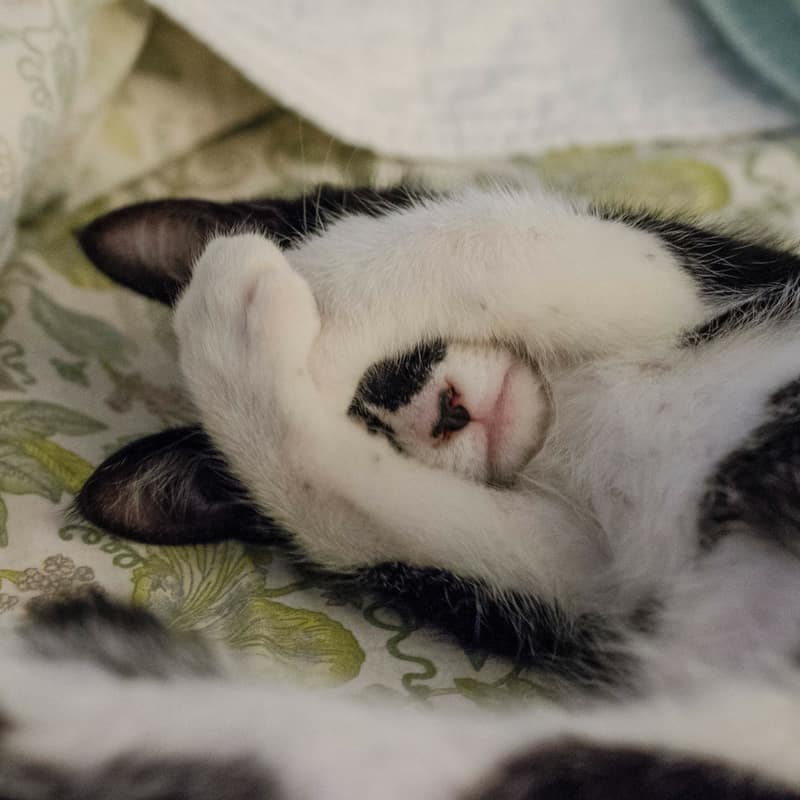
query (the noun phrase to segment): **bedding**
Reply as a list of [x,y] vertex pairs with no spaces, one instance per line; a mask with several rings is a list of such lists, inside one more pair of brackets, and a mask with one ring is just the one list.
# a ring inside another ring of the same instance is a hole
[[363,184],[422,178],[440,185],[497,174],[539,181],[582,195],[768,225],[791,236],[800,228],[800,134],[794,132],[692,143],[565,148],[530,157],[448,163],[383,157],[337,140],[265,96],[176,25],[139,4],[52,3],[42,6],[52,15],[23,21],[0,42],[0,57],[13,73],[18,100],[3,111],[0,140],[0,626],[15,625],[29,604],[92,585],[153,609],[177,629],[196,628],[240,651],[255,670],[310,685],[341,689],[365,697],[384,695],[429,702],[501,705],[511,699],[545,700],[558,688],[552,676],[457,648],[423,627],[400,605],[339,589],[293,568],[279,548],[229,541],[201,547],[155,547],[116,539],[66,514],[71,498],[95,465],[129,439],[193,418],[177,377],[175,343],[167,310],[112,284],[92,268],[78,249],[73,232],[99,213],[128,202],[168,195],[223,199],[262,195],[291,195],[320,183]]
[[[417,0],[391,4],[352,0],[310,4],[277,0],[239,0],[235,4],[199,3],[189,0],[151,0],[250,78],[255,84],[338,137],[383,152],[410,158],[431,157],[446,159],[502,155],[564,145],[664,138],[713,136],[777,129],[798,121],[799,107],[768,87],[776,74],[787,78],[775,86],[789,90],[800,60],[796,54],[797,9],[791,0],[757,3],[708,0],[704,3],[564,0],[509,0],[491,5],[480,0],[439,3]],[[761,66],[754,53],[779,69],[748,71],[742,65]],[[751,36],[728,36],[732,18]],[[740,64],[727,45],[745,57]],[[761,47],[742,47],[760,41]]]

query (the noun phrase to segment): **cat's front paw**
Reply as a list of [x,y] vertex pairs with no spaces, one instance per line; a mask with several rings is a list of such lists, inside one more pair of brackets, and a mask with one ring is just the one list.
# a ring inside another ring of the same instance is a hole
[[175,309],[175,328],[180,345],[182,370],[202,412],[209,394],[219,394],[233,402],[250,388],[256,391],[262,402],[288,409],[292,408],[294,398],[314,390],[307,366],[309,354],[321,327],[315,300],[307,283],[291,266],[279,248],[267,239],[254,233],[213,239],[196,264],[191,282]]

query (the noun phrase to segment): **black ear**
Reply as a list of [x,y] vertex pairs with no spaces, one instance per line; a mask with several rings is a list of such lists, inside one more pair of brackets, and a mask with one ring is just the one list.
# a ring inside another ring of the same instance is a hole
[[216,235],[247,231],[260,232],[285,248],[320,229],[337,217],[347,213],[377,216],[409,205],[431,195],[403,187],[381,190],[369,188],[346,189],[324,186],[305,196],[292,199],[266,199],[222,204],[194,199],[154,201],[123,207],[96,219],[78,234],[80,244],[91,261],[113,280],[140,293],[165,303],[173,303],[189,280],[194,262],[210,238]]
[[142,294],[165,303],[173,303],[190,278],[192,266],[207,242],[217,232],[225,232],[243,224],[243,216],[234,207],[200,200],[164,200],[123,207],[96,219],[78,234],[80,244],[89,259],[101,270],[115,281]]
[[197,425],[164,431],[130,443],[104,461],[87,480],[76,498],[77,511],[91,523],[114,534],[153,544],[192,544],[228,538],[254,538],[255,531],[268,532],[271,522],[256,510],[242,485],[229,474],[223,460],[206,435]]

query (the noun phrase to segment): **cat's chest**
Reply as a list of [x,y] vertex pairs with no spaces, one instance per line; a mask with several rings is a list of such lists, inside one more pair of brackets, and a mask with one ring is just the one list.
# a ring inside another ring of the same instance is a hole
[[745,440],[752,430],[766,419],[767,400],[774,391],[800,374],[800,343],[789,338],[771,340],[756,337],[721,343],[698,350],[673,351],[658,359],[611,360],[556,375],[552,380],[557,417],[552,437],[530,468],[540,474],[557,475],[562,486],[592,510],[605,531],[617,561],[632,561],[631,566],[669,570],[693,553],[697,535],[698,505],[720,461]]

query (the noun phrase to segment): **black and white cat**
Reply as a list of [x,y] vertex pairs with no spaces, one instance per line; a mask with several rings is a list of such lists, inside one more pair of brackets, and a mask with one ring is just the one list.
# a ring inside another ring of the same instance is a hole
[[[326,190],[303,200],[221,206],[191,201],[136,205],[101,218],[83,232],[84,247],[95,261],[120,281],[167,301],[178,296],[176,327],[184,376],[211,442],[184,429],[137,441],[101,466],[78,498],[82,513],[108,530],[154,541],[184,542],[232,533],[257,513],[279,524],[306,559],[326,569],[425,594],[424,605],[446,606],[444,594],[459,597],[458,619],[441,618],[466,637],[488,610],[494,624],[477,628],[478,643],[509,651],[545,617],[573,623],[601,618],[611,629],[644,619],[666,646],[727,666],[796,652],[800,643],[800,558],[800,489],[800,336],[794,314],[800,294],[800,257],[765,244],[747,243],[678,223],[593,209],[540,193],[471,189],[439,198],[402,192]],[[237,482],[215,478],[220,453]],[[534,607],[539,611],[526,624],[513,609]],[[506,608],[514,625],[497,624]],[[443,601],[432,602],[439,583]]]
[[[465,642],[536,660],[542,634],[585,657],[612,633],[646,628],[645,698],[578,712],[450,719],[362,708],[200,676],[151,620],[140,631],[124,611],[97,601],[51,612],[2,659],[2,686],[18,687],[0,705],[9,728],[2,741],[22,767],[31,761],[86,782],[81,797],[203,797],[195,792],[101,793],[102,781],[173,763],[175,775],[239,775],[245,790],[204,796],[237,797],[760,798],[800,796],[800,692],[792,668],[800,643],[800,332],[797,328],[800,258],[782,247],[708,232],[687,223],[598,209],[531,191],[470,189],[439,197],[403,191],[327,190],[300,200],[216,205],[199,201],[168,201],[124,208],[93,223],[81,236],[88,255],[117,280],[163,301],[175,301],[182,370],[203,425],[146,437],[99,466],[79,497],[80,511],[111,531],[155,542],[180,543],[280,526],[308,562],[383,590],[395,590]],[[136,668],[137,652],[176,666],[176,679],[159,682],[171,669]],[[69,684],[89,686],[90,708],[71,706]],[[102,745],[88,757],[77,743],[102,731]],[[56,712],[73,731],[48,734]],[[665,674],[668,693],[652,687]]]

